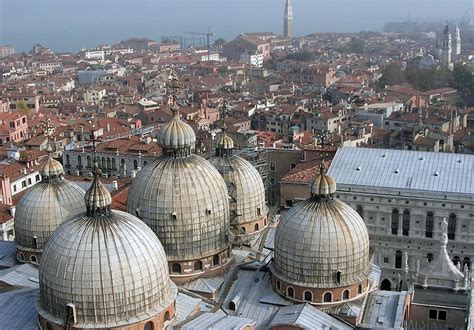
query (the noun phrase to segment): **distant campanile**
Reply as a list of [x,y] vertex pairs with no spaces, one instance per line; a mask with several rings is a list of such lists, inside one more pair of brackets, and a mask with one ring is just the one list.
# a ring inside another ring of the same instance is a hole
[[292,4],[292,0],[286,0],[286,3],[284,15],[284,37],[289,37],[289,38],[293,37],[293,23]]

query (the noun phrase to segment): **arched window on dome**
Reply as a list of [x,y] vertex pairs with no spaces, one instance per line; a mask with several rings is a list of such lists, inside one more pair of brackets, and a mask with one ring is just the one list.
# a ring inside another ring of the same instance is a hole
[[402,267],[402,259],[403,255],[402,251],[398,250],[396,251],[395,262],[395,268],[397,269],[401,269]]
[[47,322],[46,325],[47,330],[53,330],[53,328],[51,324],[52,323]]
[[269,170],[272,171],[276,171],[276,163],[273,161],[272,160],[269,164]]
[[280,290],[281,287],[280,282],[279,280],[276,280],[276,286],[277,290]]
[[220,256],[217,254],[213,256],[213,266],[218,266],[220,263]]
[[259,226],[257,222],[254,227],[254,230],[257,231],[259,230]]
[[402,225],[402,232],[403,236],[409,236],[410,224],[410,211],[408,210],[404,210],[403,214]]
[[323,302],[328,303],[328,302],[332,302],[332,293],[330,292],[326,292],[323,297]]
[[364,219],[363,208],[361,205],[357,205],[356,210],[359,215],[363,220],[363,217]]
[[144,168],[148,163],[148,161],[144,161],[143,164]]
[[336,283],[339,284],[341,283],[341,279],[342,273],[339,271],[337,271],[336,274]]
[[433,212],[427,212],[426,220],[425,225],[425,237],[428,238],[432,238],[433,236],[434,219],[434,215]]
[[456,225],[456,214],[453,213],[449,215],[448,224],[448,230],[447,228],[448,234],[448,239],[453,240],[455,239]]
[[463,261],[463,266],[466,266],[466,264],[469,269],[471,268],[471,262],[469,257],[465,257]]
[[203,265],[201,261],[199,260],[195,262],[194,265],[194,270],[197,271],[202,271],[203,267]]
[[21,251],[19,254],[19,259],[20,261],[24,261],[25,259],[24,255]]
[[391,223],[391,233],[392,235],[396,235],[398,234],[399,222],[399,211],[398,209],[394,209],[392,210]]
[[73,325],[76,324],[76,309],[74,304],[70,303],[65,306],[66,324],[67,328],[68,328]]
[[292,287],[288,287],[287,290],[287,296],[293,298],[294,296],[294,289]]
[[30,257],[31,264],[32,263],[36,264],[37,263],[37,259],[36,256],[32,255]]
[[460,262],[460,257],[458,256],[454,256],[452,260],[454,264],[455,265],[457,266]]
[[171,316],[169,311],[167,311],[164,316],[164,321],[166,322],[171,320]]
[[134,170],[137,170],[138,168],[138,161],[136,160],[133,161],[134,166]]
[[344,290],[342,297],[343,300],[349,300],[350,298],[350,291],[348,290]]
[[152,321],[150,321],[146,323],[144,327],[144,330],[154,330],[154,325]]
[[173,264],[172,265],[172,274],[180,274],[182,273],[181,266],[179,263],[175,263]]
[[361,284],[359,284],[358,287],[358,294],[362,294],[363,290],[363,288]]
[[33,236],[33,245],[34,249],[38,249],[38,243],[37,236]]
[[257,216],[261,216],[261,208],[257,208]]
[[433,259],[433,254],[429,253],[428,253],[426,258],[428,263],[430,263]]
[[240,230],[240,234],[245,234],[246,232],[246,231],[245,227],[241,227]]
[[305,291],[304,294],[304,300],[310,302],[314,301],[313,300],[313,295],[311,291]]

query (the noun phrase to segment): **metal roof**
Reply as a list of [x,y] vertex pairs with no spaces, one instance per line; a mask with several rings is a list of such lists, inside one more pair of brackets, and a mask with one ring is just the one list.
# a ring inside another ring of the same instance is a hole
[[269,325],[270,327],[277,326],[292,325],[300,327],[304,329],[352,329],[352,327],[344,323],[308,304],[301,304],[284,307],[281,307]]
[[367,301],[365,312],[362,322],[362,326],[365,327],[382,329],[401,329],[403,328],[405,305],[408,293],[405,291],[400,292],[386,291],[377,291],[370,294]]
[[17,264],[16,255],[16,243],[13,241],[0,241],[0,268],[7,268],[15,266]]
[[331,164],[328,174],[334,178],[338,185],[363,186],[399,189],[462,194],[474,194],[474,155],[414,151],[383,149],[355,148],[339,148]]
[[30,264],[23,264],[4,270],[0,271],[0,281],[9,285],[14,286],[34,288],[39,288],[39,280],[38,267],[34,265]]
[[0,327],[3,329],[21,329],[25,330],[34,329],[38,329],[37,320],[37,312],[35,306],[35,304],[39,297],[39,289],[35,288],[21,288],[21,289],[10,291],[0,294]]
[[196,292],[199,293],[208,293],[215,294],[217,291],[221,286],[224,281],[224,277],[212,277],[210,278],[199,278],[195,280],[186,283],[182,285],[182,287],[190,291]]
[[232,316],[228,316],[224,314],[208,313],[204,313],[195,319],[184,325],[183,325],[181,329],[186,330],[197,329],[195,330],[208,329],[230,330],[233,329],[245,329],[248,327],[255,325],[255,321],[251,319],[242,317]]

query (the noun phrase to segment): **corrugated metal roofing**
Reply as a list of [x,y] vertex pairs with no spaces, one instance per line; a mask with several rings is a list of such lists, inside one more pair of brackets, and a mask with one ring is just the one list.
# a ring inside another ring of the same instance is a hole
[[16,265],[17,264],[16,257],[16,245],[14,241],[0,241],[0,267],[6,268],[7,267],[12,267]]
[[7,292],[0,294],[0,328],[5,329],[22,329],[27,330],[34,329],[38,329],[37,322],[37,312],[35,306],[36,301],[39,299],[39,289],[26,288],[16,290]]
[[181,328],[184,330],[192,330],[211,329],[228,330],[239,329],[243,329],[247,326],[255,325],[255,321],[247,318],[234,316],[228,316],[224,314],[208,313],[204,313],[195,319],[186,324]]
[[399,292],[385,291],[377,291],[369,295],[362,323],[364,327],[390,329],[399,329],[403,328],[404,310],[404,306],[407,294],[406,291]]
[[436,192],[444,192],[462,194],[474,194],[474,155],[443,153],[382,149],[356,148],[339,148],[331,164],[328,174],[334,178],[339,185],[364,186],[390,188],[406,190],[416,190]]
[[33,288],[39,288],[39,280],[38,267],[31,264],[23,264],[4,270],[0,271],[0,282],[2,282],[12,286],[28,287]]
[[211,278],[199,278],[195,280],[186,283],[182,285],[182,287],[190,291],[201,293],[209,293],[214,294],[221,286],[224,281],[224,277],[213,277]]

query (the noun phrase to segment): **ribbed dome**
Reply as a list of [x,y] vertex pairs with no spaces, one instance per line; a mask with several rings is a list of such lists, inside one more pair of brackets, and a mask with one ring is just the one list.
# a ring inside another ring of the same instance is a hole
[[223,149],[226,150],[233,149],[234,147],[234,141],[226,134],[226,130],[227,128],[225,124],[222,126],[223,132],[220,137],[217,143],[217,148]]
[[266,215],[267,209],[265,198],[265,188],[261,176],[255,167],[248,161],[236,155],[229,157],[216,157],[211,160],[212,164],[216,167],[223,177],[229,188],[230,195],[235,201],[235,207],[233,207],[236,217],[236,225],[252,221],[260,216]]
[[157,142],[163,149],[165,154],[168,153],[190,153],[193,148],[196,141],[196,136],[191,126],[181,120],[179,116],[179,108],[174,104],[171,109],[173,112],[173,117],[171,121],[161,126],[157,135]]
[[50,178],[58,177],[64,173],[63,167],[61,163],[54,159],[52,157],[51,153],[49,153],[48,158],[40,173],[43,178],[43,180],[50,180]]
[[312,196],[313,195],[331,195],[335,193],[336,191],[336,183],[334,179],[323,172],[321,174],[317,175],[317,176],[312,182],[310,188]]
[[74,304],[76,318],[74,328],[108,328],[131,325],[155,317],[174,302],[177,292],[176,286],[170,282],[166,256],[163,247],[152,231],[141,221],[128,213],[111,210],[105,195],[110,195],[100,183],[99,172],[96,167],[94,181],[86,196],[99,196],[99,198],[86,198],[88,211],[61,224],[48,241],[45,247],[39,274],[41,299],[38,313],[45,319],[56,324],[64,325],[66,320],[66,306]]
[[[112,198],[110,193],[100,180],[96,178],[93,182],[91,186],[85,194],[85,203],[87,210],[90,215],[97,213],[104,213],[112,203]],[[95,176],[97,177],[102,173],[96,164],[94,171]]]
[[229,246],[227,236],[229,228],[229,207],[227,187],[219,172],[206,160],[196,155],[181,158],[163,157],[150,164],[139,172],[133,181],[128,196],[127,211],[132,214],[136,214],[156,233],[163,245],[169,260],[191,260],[206,257],[223,250]]
[[[329,187],[323,189],[319,188],[322,194],[314,195],[309,199],[299,203],[282,215],[281,219],[275,234],[275,255],[273,268],[276,275],[285,280],[296,285],[318,288],[334,288],[356,284],[368,279],[371,269],[369,253],[369,235],[364,221],[355,210],[346,204],[328,195],[332,188],[334,180],[323,174],[314,181],[321,182],[319,187]],[[339,276],[340,280],[336,280]]]
[[46,242],[54,230],[64,221],[85,211],[84,198],[84,191],[76,185],[58,176],[54,177],[50,175],[48,182],[44,176],[43,181],[37,184],[27,191],[17,205],[14,220],[15,240],[19,250],[25,250],[41,252]]

